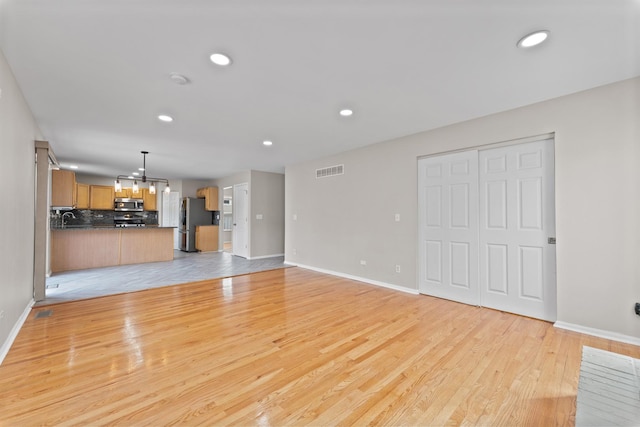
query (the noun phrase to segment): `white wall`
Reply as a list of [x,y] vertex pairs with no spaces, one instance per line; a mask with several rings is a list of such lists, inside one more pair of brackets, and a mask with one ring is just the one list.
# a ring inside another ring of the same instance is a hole
[[[323,159],[290,166],[286,170],[286,225],[285,252],[287,261],[395,285],[413,290],[417,290],[417,157],[555,132],[558,314],[558,321],[640,338],[640,318],[633,313],[634,303],[640,298],[640,77],[521,108],[366,147]],[[319,179],[315,179],[315,168],[345,164],[345,175]],[[401,222],[394,222],[394,213],[401,214]],[[396,264],[402,265],[402,273],[393,271]],[[359,260],[367,260],[367,266],[361,266]]]
[[2,162],[0,169],[0,182],[5,183],[3,187],[4,209],[0,210],[0,315],[0,351],[4,348],[12,330],[31,301],[33,296],[35,192],[35,149],[34,141],[43,138],[17,84],[3,53],[0,50],[0,158]]

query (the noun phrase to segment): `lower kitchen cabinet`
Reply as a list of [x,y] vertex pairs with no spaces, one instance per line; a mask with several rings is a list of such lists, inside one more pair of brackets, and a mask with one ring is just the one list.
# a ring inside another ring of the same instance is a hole
[[173,227],[121,228],[112,228],[66,229],[51,230],[51,271],[55,272],[121,265],[173,260]]
[[210,251],[218,251],[219,226],[207,225],[209,226],[196,226],[195,237],[195,245],[196,249],[203,252]]

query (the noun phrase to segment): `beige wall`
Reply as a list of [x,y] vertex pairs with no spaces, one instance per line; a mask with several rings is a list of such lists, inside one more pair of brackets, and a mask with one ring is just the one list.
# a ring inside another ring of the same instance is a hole
[[[257,258],[284,254],[284,175],[275,173],[255,171],[247,171],[216,180],[215,184],[219,187],[219,205],[222,206],[223,200],[223,188],[229,187],[247,182],[249,191],[249,207],[250,219],[248,227],[249,239],[249,258]],[[224,233],[220,233],[220,248],[223,244]],[[259,214],[264,215],[261,221],[255,217]]]
[[[628,337],[640,337],[640,318],[633,313],[634,302],[640,301],[640,117],[640,77],[521,108],[366,147],[323,159],[290,166],[286,170],[286,226],[285,249],[286,261],[417,290],[417,158],[422,156],[506,141],[555,132],[558,320],[569,324],[621,334]],[[345,164],[345,175],[315,179],[315,168]],[[402,265],[402,273],[395,273],[395,264]],[[395,213],[401,214],[401,222],[394,222]],[[367,266],[360,266],[360,260],[367,260]]]
[[0,182],[4,183],[2,191],[5,209],[0,210],[0,314],[0,349],[2,349],[23,312],[29,305],[33,296],[35,189],[35,150],[34,141],[43,138],[17,84],[2,52],[0,50],[0,158],[2,162],[0,169]]
[[284,174],[255,171],[251,171],[250,210],[251,224],[250,245],[252,258],[280,255],[284,253]]

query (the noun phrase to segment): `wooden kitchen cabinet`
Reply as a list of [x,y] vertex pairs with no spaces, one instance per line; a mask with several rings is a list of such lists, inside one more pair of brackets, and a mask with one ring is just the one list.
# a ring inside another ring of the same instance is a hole
[[90,209],[101,210],[114,210],[114,205],[115,192],[113,186],[91,185],[90,188]]
[[196,194],[197,198],[205,198],[205,209],[209,211],[213,211],[218,210],[218,187],[204,187],[206,188],[201,188],[197,190]]
[[196,249],[203,252],[210,251],[218,251],[219,227],[217,226],[210,225],[206,226],[196,226],[195,237],[195,245]]
[[151,194],[147,188],[141,189],[143,202],[145,211],[157,211],[157,185],[156,188],[156,194]]
[[173,260],[173,228],[156,227],[136,228],[125,228],[106,227],[95,229],[67,229],[51,230],[51,272],[57,272],[120,265]]
[[77,196],[77,200],[76,209],[89,209],[90,203],[90,186],[87,184],[77,183],[76,185]]
[[114,197],[117,198],[131,198],[131,188],[122,188],[122,191],[115,191],[114,189]]
[[75,173],[71,171],[59,170],[52,170],[52,182],[51,205],[52,208],[60,207],[64,207],[68,208],[75,207],[77,203],[77,193]]
[[127,198],[142,199],[143,201],[145,211],[157,211],[157,193],[151,195],[148,188],[139,188],[139,192],[134,194],[132,188],[128,187],[129,188],[122,188],[122,191],[114,192],[115,198]]

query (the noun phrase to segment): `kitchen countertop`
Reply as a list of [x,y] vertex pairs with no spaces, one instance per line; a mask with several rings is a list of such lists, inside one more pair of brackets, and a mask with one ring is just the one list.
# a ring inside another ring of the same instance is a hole
[[112,225],[98,226],[72,225],[68,225],[63,228],[51,228],[51,231],[61,231],[84,230],[146,230],[169,229],[174,229],[178,227],[172,227],[160,226],[148,225],[144,227],[116,227]]

